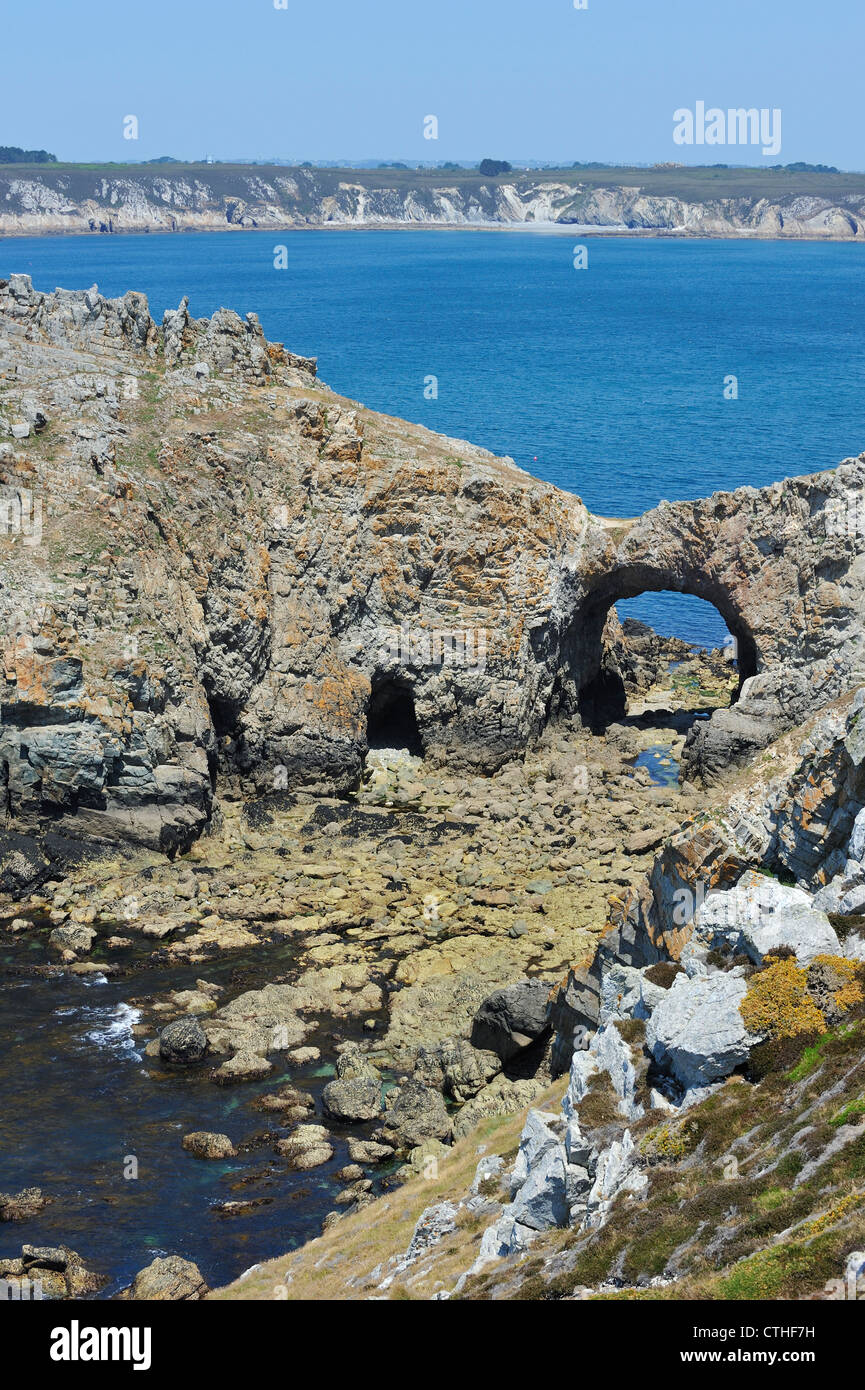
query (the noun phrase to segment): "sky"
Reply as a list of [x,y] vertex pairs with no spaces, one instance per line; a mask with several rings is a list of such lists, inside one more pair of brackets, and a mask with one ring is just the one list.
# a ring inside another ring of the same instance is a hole
[[[865,131],[861,111],[861,71],[865,42],[865,0],[585,0],[584,10],[569,0],[142,0],[4,0],[0,143],[46,149],[69,161],[136,160],[168,155],[183,159],[400,160],[407,162],[493,158],[546,161],[786,163],[800,160],[865,170]],[[756,108],[782,112],[782,151],[764,157],[759,147],[679,145],[673,141],[675,111],[708,108]],[[124,139],[124,118],[137,117],[138,139]],[[436,116],[438,139],[424,139],[424,121]]]

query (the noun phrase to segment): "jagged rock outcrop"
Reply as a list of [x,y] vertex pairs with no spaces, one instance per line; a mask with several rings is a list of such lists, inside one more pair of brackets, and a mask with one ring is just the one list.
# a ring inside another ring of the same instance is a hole
[[[557,1032],[554,1060],[571,1052],[569,1081],[559,1115],[529,1111],[510,1181],[510,1199],[484,1233],[477,1258],[454,1292],[499,1259],[523,1255],[545,1230],[567,1226],[584,1231],[603,1228],[616,1204],[643,1196],[650,1182],[646,1170],[656,1158],[684,1157],[689,1149],[688,1130],[657,1123],[662,1116],[689,1113],[737,1071],[758,1082],[766,1070],[790,1068],[783,1050],[861,1015],[865,993],[862,969],[862,916],[857,906],[835,917],[838,932],[817,905],[814,889],[854,877],[865,848],[865,749],[859,728],[865,701],[864,689],[821,716],[794,750],[773,750],[772,761],[785,760],[767,788],[754,776],[722,813],[734,817],[737,797],[766,833],[738,846],[737,861],[721,860],[724,831],[711,822],[701,841],[704,853],[715,831],[716,858],[707,853],[699,868],[705,874],[729,873],[731,881],[707,894],[705,880],[691,880],[690,917],[663,932],[672,873],[677,881],[702,831],[689,826],[661,854],[640,901],[641,915],[627,917],[602,940],[588,969],[573,973],[551,996],[547,1013]],[[809,863],[810,871],[795,888],[745,866],[749,854],[753,864]],[[833,1140],[795,1180],[804,1182],[859,1133],[854,1129]],[[650,963],[674,949],[683,964]],[[575,1046],[577,1028],[590,1034],[587,1047]],[[643,1131],[639,1149],[629,1126]]]
[[708,896],[695,914],[695,936],[712,950],[728,950],[734,955],[746,954],[755,964],[762,964],[767,955],[783,947],[793,951],[799,961],[807,964],[820,954],[838,954],[842,948],[826,913],[815,906],[812,896],[803,889],[783,884],[753,871],[743,875],[734,888]]
[[10,841],[10,883],[52,843],[130,841],[173,853],[207,828],[217,778],[247,796],[302,787],[341,793],[357,785],[370,742],[411,741],[454,767],[495,768],[533,739],[557,713],[596,715],[616,696],[614,668],[604,665],[604,636],[613,602],[652,589],[676,589],[713,601],[739,642],[739,702],[698,726],[685,755],[691,775],[710,778],[853,686],[863,675],[865,541],[854,524],[865,483],[865,456],[812,476],[660,507],[633,521],[594,518],[579,501],[481,449],[368,411],[318,383],[314,364],[265,339],[256,318],[221,310],[209,320],[192,320],[185,302],[156,325],[141,294],[107,300],[96,291],[38,294],[24,275],[0,283],[0,503],[6,523],[0,542],[0,612],[5,674],[0,705],[0,760]]
[[[795,191],[788,174],[771,197],[771,174],[753,191],[717,196],[717,175],[709,197],[686,196],[673,170],[663,176],[662,185],[645,171],[627,171],[627,184],[617,183],[615,173],[600,187],[595,178],[529,172],[491,181],[469,171],[343,171],[306,168],[193,165],[152,169],[16,168],[0,171],[0,234],[69,233],[107,234],[130,231],[238,230],[322,226],[569,224],[615,230],[697,236],[747,236],[781,238],[862,239],[865,235],[865,195],[856,176],[823,180],[825,193]],[[733,174],[731,181],[738,189],[743,182]]]
[[[615,961],[640,968],[670,955],[679,957],[702,922],[705,944],[714,946],[720,936],[755,960],[779,945],[794,946],[805,961],[834,943],[835,933],[827,914],[833,911],[854,918],[863,908],[858,888],[863,882],[861,820],[865,794],[865,739],[862,729],[865,691],[862,686],[815,717],[797,734],[787,735],[718,806],[694,817],[667,841],[657,857],[644,887],[627,893],[611,914],[611,929],[601,944],[595,973]],[[796,891],[770,881],[758,886],[754,870],[796,881]],[[561,999],[565,1018],[570,1018],[565,999]],[[857,951],[849,939],[844,949]]]

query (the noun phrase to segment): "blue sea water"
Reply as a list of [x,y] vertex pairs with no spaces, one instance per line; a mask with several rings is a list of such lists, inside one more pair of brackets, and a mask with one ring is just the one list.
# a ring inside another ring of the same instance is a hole
[[[858,244],[589,239],[587,270],[574,269],[574,236],[528,231],[263,232],[10,239],[0,241],[0,274],[28,272],[39,289],[99,287],[112,296],[134,287],[147,293],[155,318],[188,294],[192,313],[207,316],[220,306],[259,313],[266,335],[319,360],[320,375],[331,387],[368,406],[483,445],[578,496],[603,515],[632,516],[658,503],[822,469],[865,449],[865,248]],[[726,635],[720,615],[695,598],[660,594],[632,600],[618,608],[695,642],[716,644]],[[738,378],[738,400],[724,399],[724,381]],[[287,269],[274,269],[274,247],[286,247]],[[438,398],[424,397],[428,377],[437,377]]]

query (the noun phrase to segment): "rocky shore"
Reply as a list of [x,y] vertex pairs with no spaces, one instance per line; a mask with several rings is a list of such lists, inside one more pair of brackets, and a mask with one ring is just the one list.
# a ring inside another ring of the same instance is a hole
[[[329,1298],[578,1299],[620,1297],[691,1299],[846,1298],[865,1287],[865,1132],[863,1100],[865,1017],[865,825],[861,691],[770,752],[765,767],[668,841],[638,892],[663,916],[675,885],[690,884],[686,922],[664,938],[631,917],[603,932],[588,962],[548,992],[536,1016],[522,984],[489,998],[475,1018],[472,1043],[499,1042],[534,1017],[551,1038],[550,1067],[537,1069],[525,1119],[478,1112],[470,1128],[456,1122],[453,1148],[424,1149],[435,1161],[357,1221],[350,1213],[303,1250],[252,1270],[218,1297],[304,1299],[317,1287]],[[761,846],[733,816],[744,803],[763,837]],[[715,837],[727,843],[723,862],[702,855]]]
[[[229,1223],[320,1172],[325,1234],[277,1267],[266,1261],[220,1297],[304,1297],[311,1261],[336,1261],[330,1297],[580,1297],[649,1289],[677,1296],[817,1296],[862,1247],[863,805],[863,571],[859,513],[865,456],[807,478],[659,507],[637,520],[593,517],[580,502],[478,448],[369,411],[324,387],[313,362],[265,339],[255,315],[192,320],[185,302],[156,325],[141,294],[36,293],[24,275],[0,283],[0,613],[3,659],[0,729],[5,815],[0,841],[0,945],[26,985],[112,980],[147,1085],[197,1098],[200,1111],[169,1136],[186,1175],[260,1155],[212,1209]],[[0,1194],[0,1216],[25,1238],[3,1261],[4,1279],[29,1279],[31,1265],[59,1298],[105,1287],[98,1250],[26,1239],[59,1209],[41,1177]],[[736,645],[708,654],[616,617],[616,601],[667,588],[713,601]],[[210,1297],[210,1272],[169,1249],[123,1286],[132,1298]]]

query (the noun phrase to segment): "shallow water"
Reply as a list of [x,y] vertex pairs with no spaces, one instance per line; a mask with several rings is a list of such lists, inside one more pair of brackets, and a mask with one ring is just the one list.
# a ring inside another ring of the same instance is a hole
[[646,767],[654,784],[665,787],[670,787],[678,785],[680,773],[680,763],[673,757],[670,745],[656,744],[640,752],[635,761],[635,767]]
[[[31,975],[32,967],[47,960],[44,931],[0,942],[0,1191],[13,1192],[36,1185],[55,1200],[35,1219],[0,1226],[0,1255],[17,1255],[22,1243],[65,1244],[76,1250],[90,1267],[111,1276],[103,1297],[128,1284],[135,1273],[159,1254],[175,1253],[195,1261],[211,1285],[227,1282],[258,1261],[283,1253],[320,1233],[321,1222],[342,1185],[333,1175],[349,1161],[344,1135],[334,1126],[335,1158],[309,1173],[292,1173],[272,1151],[273,1141],[289,1132],[278,1127],[278,1116],[253,1110],[253,1099],[287,1081],[317,1098],[333,1071],[331,1029],[341,1038],[353,1035],[344,1022],[325,1023],[307,1041],[322,1048],[322,1061],[298,1067],[274,1057],[274,1071],[263,1081],[223,1089],[207,1080],[210,1066],[174,1072],[143,1056],[143,1045],[156,1031],[156,1020],[145,1038],[135,1038],[131,1030],[142,1014],[133,1001],[148,994],[193,987],[196,977],[228,986],[220,1002],[283,973],[291,964],[291,950],[283,946],[262,946],[256,954],[225,956],[210,963],[165,967],[142,964],[153,944],[114,955],[129,971],[121,978],[59,974],[47,979]],[[192,1130],[224,1131],[236,1144],[270,1130],[272,1139],[227,1161],[198,1161],[181,1149],[181,1137]],[[267,1201],[241,1215],[220,1215],[214,1203],[251,1198]],[[137,1159],[137,1178],[126,1178],[131,1158]],[[350,1132],[360,1135],[372,1126],[353,1126]]]

